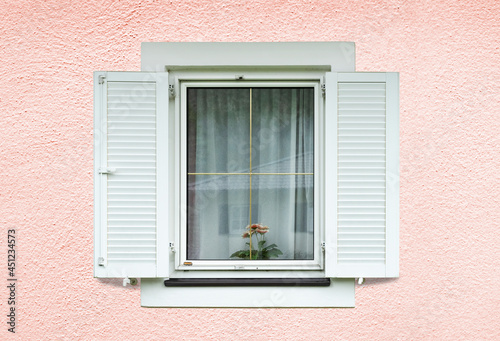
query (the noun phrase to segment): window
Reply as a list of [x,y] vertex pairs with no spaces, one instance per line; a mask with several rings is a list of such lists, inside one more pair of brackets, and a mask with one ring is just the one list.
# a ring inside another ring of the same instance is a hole
[[[95,277],[142,277],[143,306],[351,306],[355,303],[353,277],[395,277],[398,273],[398,79],[395,73],[355,73],[352,43],[212,43],[149,43],[143,45],[143,68],[158,72],[95,72]],[[274,286],[287,299],[276,303],[265,303]],[[334,283],[320,288],[312,285],[325,284],[324,278]],[[296,287],[281,287],[280,285],[301,285],[299,294]],[[265,286],[247,287],[248,282]],[[226,290],[220,284],[229,285],[232,289]]]
[[182,83],[181,101],[186,104],[180,115],[185,118],[184,136],[180,139],[186,142],[186,159],[181,161],[181,165],[187,165],[187,169],[181,168],[184,179],[181,202],[186,202],[186,218],[182,220],[181,255],[180,268],[203,268],[208,266],[214,268],[284,266],[319,266],[319,243],[315,251],[314,230],[314,157],[315,103],[319,95],[318,83],[276,82],[215,82]]

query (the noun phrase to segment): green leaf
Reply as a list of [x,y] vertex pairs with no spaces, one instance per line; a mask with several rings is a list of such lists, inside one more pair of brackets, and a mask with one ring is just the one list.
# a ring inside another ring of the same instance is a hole
[[278,257],[278,256],[283,254],[279,249],[275,248],[274,248],[270,250],[269,249],[267,253],[269,257],[270,258],[274,258]]
[[231,254],[230,258],[237,258],[249,260],[249,259],[254,260],[267,260],[271,258],[275,258],[283,254],[278,248],[276,244],[272,244],[266,247],[262,248],[260,247],[267,241],[260,241],[258,242],[260,250],[256,250],[252,249],[252,256],[250,259],[250,250],[246,249],[237,251]]
[[241,258],[243,252],[240,250],[241,251],[237,251],[232,254],[231,254],[230,258],[232,258],[236,257]]
[[[231,258],[235,258],[245,259],[249,259],[249,250],[240,250],[235,252],[229,257]],[[255,253],[258,251],[252,250],[252,258],[254,258],[254,251]]]

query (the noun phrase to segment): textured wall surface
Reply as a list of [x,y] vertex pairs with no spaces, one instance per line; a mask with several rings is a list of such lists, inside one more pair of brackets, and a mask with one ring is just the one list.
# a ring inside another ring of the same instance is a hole
[[[298,1],[119,1],[35,0],[1,1],[0,28],[0,227],[0,258],[7,259],[7,228],[16,227],[18,236],[18,324],[16,336],[19,340],[208,339],[263,339],[487,340],[500,339],[500,309],[499,158],[500,2],[493,0],[429,1]],[[356,289],[356,309],[148,309],[140,307],[140,288],[123,288],[118,280],[97,280],[92,277],[93,222],[92,135],[92,71],[97,70],[140,70],[140,43],[144,41],[355,41],[358,71],[400,71],[401,94],[401,278],[394,280],[368,280]],[[6,329],[7,300],[6,261],[2,261],[0,299],[0,340],[13,337]]]

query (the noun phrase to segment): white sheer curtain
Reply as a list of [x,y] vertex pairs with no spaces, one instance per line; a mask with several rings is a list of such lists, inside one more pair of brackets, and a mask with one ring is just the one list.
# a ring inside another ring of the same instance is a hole
[[[312,88],[188,88],[188,95],[188,203],[188,259],[228,259],[233,252],[247,248],[248,239],[241,238],[245,228],[250,222],[250,204],[252,213],[251,222],[269,226],[269,232],[265,234],[267,245],[274,243],[284,253],[276,259],[313,259],[313,207],[314,93]],[[252,135],[250,139],[250,124],[252,128]]]

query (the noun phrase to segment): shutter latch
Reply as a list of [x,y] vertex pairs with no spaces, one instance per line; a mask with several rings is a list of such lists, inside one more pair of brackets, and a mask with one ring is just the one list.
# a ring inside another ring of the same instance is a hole
[[323,252],[324,252],[326,247],[326,243],[325,242],[321,242],[321,247]]
[[104,81],[106,77],[104,75],[100,75],[98,78],[98,83],[100,84],[104,84]]
[[104,257],[99,257],[98,260],[98,264],[99,266],[103,266],[105,265],[105,261]]
[[123,279],[123,284],[124,288],[127,284],[129,284],[133,286],[137,285],[138,282],[136,278],[129,278],[127,277]]
[[325,97],[326,93],[326,87],[325,83],[322,83],[321,86],[322,96]]
[[100,173],[98,174],[110,174],[116,171],[116,169],[114,168],[100,168],[98,172]]
[[170,242],[169,245],[171,252],[175,253],[176,252],[174,243],[172,242]]

